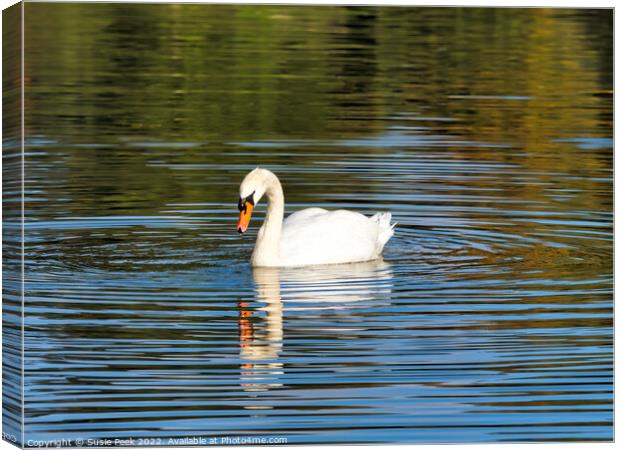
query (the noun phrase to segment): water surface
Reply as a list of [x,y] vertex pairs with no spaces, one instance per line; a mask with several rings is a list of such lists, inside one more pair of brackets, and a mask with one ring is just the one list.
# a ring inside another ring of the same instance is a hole
[[[289,443],[428,443],[534,441],[608,441],[612,439],[612,31],[610,10],[350,8],[27,3],[26,8],[26,380],[26,439],[160,438],[247,436],[286,437]],[[283,183],[288,213],[310,206],[353,209],[366,214],[390,210],[399,225],[380,262],[319,268],[252,270],[248,262],[265,208],[259,205],[248,236],[235,233],[238,186],[246,172],[259,165],[275,171]]]

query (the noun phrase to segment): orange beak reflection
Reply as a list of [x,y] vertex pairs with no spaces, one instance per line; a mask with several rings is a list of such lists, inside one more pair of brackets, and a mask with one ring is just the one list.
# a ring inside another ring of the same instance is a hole
[[237,226],[237,230],[239,233],[243,233],[247,230],[250,220],[252,212],[254,206],[250,202],[246,201],[241,209]]

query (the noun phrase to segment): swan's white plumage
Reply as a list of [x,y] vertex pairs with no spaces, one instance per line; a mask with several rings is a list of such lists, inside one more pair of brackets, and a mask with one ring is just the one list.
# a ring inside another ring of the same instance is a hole
[[393,232],[388,224],[389,234],[381,228],[381,224],[357,212],[342,210],[317,212],[318,207],[297,212],[284,221],[281,239],[281,261],[283,266],[291,266],[325,264],[334,264],[366,261],[378,258],[381,254],[385,244]]
[[379,213],[369,218],[357,212],[345,210],[328,211],[324,209],[314,207],[295,212],[282,221],[284,206],[284,200],[280,183],[276,176],[270,171],[257,168],[246,176],[240,188],[241,199],[249,193],[256,192],[254,199],[256,203],[264,193],[268,198],[269,204],[265,222],[258,234],[256,246],[252,258],[252,265],[257,266],[270,266],[289,267],[311,265],[336,264],[369,261],[380,257],[385,245],[394,233],[390,212]]
[[283,225],[284,227],[293,225],[296,223],[301,223],[314,217],[329,212],[322,208],[315,207],[311,207],[295,212],[291,214],[284,220]]

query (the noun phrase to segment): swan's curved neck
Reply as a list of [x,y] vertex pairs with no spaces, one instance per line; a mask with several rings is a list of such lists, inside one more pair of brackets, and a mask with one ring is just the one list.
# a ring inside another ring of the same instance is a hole
[[258,233],[256,244],[252,257],[252,266],[280,266],[280,243],[284,210],[284,197],[281,185],[277,177],[274,175],[266,179],[265,185],[266,189],[265,194],[267,198],[268,206],[264,223]]

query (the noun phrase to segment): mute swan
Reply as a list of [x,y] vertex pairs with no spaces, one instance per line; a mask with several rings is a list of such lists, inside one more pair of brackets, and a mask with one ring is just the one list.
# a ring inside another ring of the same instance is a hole
[[240,213],[236,231],[243,233],[247,230],[253,208],[265,194],[268,202],[267,212],[264,222],[258,233],[251,261],[253,267],[287,267],[346,263],[367,261],[379,258],[386,243],[392,237],[395,224],[390,224],[391,216],[390,212],[378,213],[369,218],[359,213],[346,210],[329,211],[314,207],[295,212],[283,220],[284,212],[284,199],[282,187],[276,175],[265,169],[257,168],[246,175],[240,187],[240,197],[238,205]]

